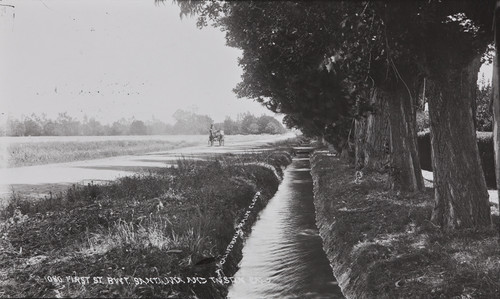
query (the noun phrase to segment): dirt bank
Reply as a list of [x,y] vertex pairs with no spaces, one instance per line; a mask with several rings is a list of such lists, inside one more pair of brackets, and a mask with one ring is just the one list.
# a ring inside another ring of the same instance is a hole
[[[498,232],[493,228],[477,231],[442,231],[429,222],[432,206],[433,190],[429,188],[421,195],[403,196],[384,189],[383,178],[380,174],[365,173],[360,182],[356,183],[354,169],[335,158],[324,153],[316,153],[312,158],[312,167],[317,225],[335,276],[345,296],[351,298],[495,298],[500,293],[500,256]],[[499,219],[496,215],[493,219],[496,227]]]

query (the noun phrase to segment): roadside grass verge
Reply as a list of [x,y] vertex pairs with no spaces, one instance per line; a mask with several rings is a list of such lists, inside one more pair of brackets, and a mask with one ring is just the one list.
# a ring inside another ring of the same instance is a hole
[[49,142],[39,142],[15,143],[7,145],[7,167],[16,167],[76,161],[116,156],[143,153],[166,150],[193,145],[196,143],[181,141],[153,140],[106,140],[102,141],[77,141],[59,142],[55,141]]
[[312,168],[317,222],[324,244],[324,248],[331,263],[335,275],[345,295],[354,298],[496,298],[500,292],[500,259],[499,238],[497,229],[499,220],[498,215],[493,215],[494,224],[491,228],[479,230],[446,231],[436,227],[429,221],[433,205],[433,191],[430,187],[421,194],[403,196],[384,189],[383,185],[384,178],[378,173],[365,173],[359,185],[354,182],[355,169],[335,158],[317,153],[312,160]]
[[[8,206],[1,212],[0,239],[0,295],[7,297],[152,297],[175,298],[222,298],[226,296],[228,284],[211,281],[208,277],[215,277],[215,263],[224,252],[255,193],[260,190],[261,196],[246,224],[244,232],[248,233],[257,215],[276,191],[280,180],[270,168],[258,164],[272,165],[280,175],[280,170],[291,162],[289,151],[281,150],[257,154],[215,157],[207,161],[179,160],[176,167],[166,168],[123,178],[105,185],[94,185],[74,186],[64,192],[32,203],[15,196]],[[242,243],[240,238],[224,266],[224,273],[228,276],[233,276],[241,256]],[[207,279],[206,283],[187,283],[187,277],[201,277]]]
[[290,143],[293,143],[299,145],[304,142],[310,140],[302,135],[297,135],[297,136],[283,140],[270,143],[269,145],[276,149],[289,149],[289,147]]

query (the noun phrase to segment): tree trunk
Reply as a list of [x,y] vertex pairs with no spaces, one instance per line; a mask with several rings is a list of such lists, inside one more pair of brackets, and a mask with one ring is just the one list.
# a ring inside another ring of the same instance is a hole
[[367,116],[356,120],[355,123],[355,144],[356,151],[355,153],[356,169],[360,170],[362,169],[373,170],[383,172],[387,170],[389,163],[389,153],[388,149],[389,141],[389,124],[387,106],[385,98],[380,96],[377,87],[371,90],[370,101],[374,111],[368,112]]
[[496,165],[495,169],[496,175],[497,192],[500,199],[500,196],[500,130],[500,64],[498,60],[499,51],[500,45],[500,30],[497,29],[500,25],[500,0],[497,0],[495,15],[495,51],[493,75],[492,86],[493,84],[493,104],[492,106],[493,110],[494,122],[493,127],[494,149]]
[[366,119],[363,117],[355,120],[354,138],[355,152],[355,159],[354,163],[356,170],[360,170],[364,168],[365,153],[366,139]]
[[417,149],[415,111],[407,91],[399,86],[395,88],[372,89],[370,101],[374,109],[367,117],[356,120],[355,131],[356,156],[355,161],[356,169],[369,169],[381,172],[389,171],[389,185],[391,189],[400,191],[411,192],[422,190],[424,186]]
[[386,99],[379,95],[379,90],[375,87],[372,91],[370,99],[370,103],[373,107],[374,111],[368,114],[366,121],[365,132],[364,161],[364,167],[366,168],[375,170],[381,172],[386,171],[389,166],[389,162],[390,153],[389,148],[390,144],[389,127],[389,113]]
[[449,68],[444,72],[432,79],[432,84],[428,84],[430,96],[429,107],[431,133],[432,159],[434,176],[435,204],[432,216],[432,222],[444,228],[469,228],[487,226],[491,224],[488,194],[477,145],[475,128],[474,128],[471,102],[475,100],[475,84],[480,64],[480,58],[476,57],[468,66],[461,68]]
[[401,81],[391,86],[389,91],[386,89],[384,93],[389,109],[390,139],[390,173],[389,182],[392,190],[411,192],[419,191],[423,189],[424,185],[417,148],[416,120],[414,104],[407,90]]
[[340,159],[346,162],[349,162],[349,152],[348,147],[343,147],[340,155]]

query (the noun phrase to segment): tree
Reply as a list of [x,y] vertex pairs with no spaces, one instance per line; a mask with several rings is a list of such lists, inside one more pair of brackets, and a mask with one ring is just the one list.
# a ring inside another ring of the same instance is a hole
[[278,124],[275,122],[269,122],[264,129],[264,131],[262,132],[269,134],[279,134],[283,133],[283,127]]
[[211,21],[225,31],[228,45],[243,50],[239,63],[243,70],[242,81],[235,90],[239,96],[255,99],[273,111],[284,113],[287,126],[294,126],[322,138],[328,130],[337,131],[339,144],[349,144],[345,129],[349,119],[356,118],[356,151],[360,168],[387,164],[391,189],[406,191],[419,191],[423,186],[416,143],[416,111],[420,82],[427,77],[435,186],[435,207],[432,220],[443,228],[462,228],[486,226],[490,224],[488,196],[478,154],[473,119],[475,85],[478,67],[478,54],[482,54],[489,41],[484,29],[491,26],[493,0],[486,0],[483,6],[470,1],[456,1],[354,2],[198,2],[190,7],[183,4],[183,9],[200,15],[198,24],[203,26]]
[[[479,57],[484,51],[488,41],[481,28],[488,28],[488,21],[492,17],[487,13],[489,2],[484,6],[478,6],[468,1],[431,1],[427,3],[415,2],[388,3],[373,3],[373,11],[381,17],[384,30],[381,36],[385,42],[386,64],[404,84],[404,89],[394,89],[390,86],[397,80],[388,81],[389,85],[380,85],[384,91],[392,90],[392,94],[402,99],[406,89],[411,98],[412,91],[418,86],[419,76],[428,77],[429,103],[435,187],[435,207],[432,218],[433,222],[445,228],[460,228],[488,226],[490,222],[488,196],[479,158],[473,122],[473,100],[479,62]],[[412,134],[413,124],[406,127],[402,121],[399,131],[392,123],[399,110],[408,123],[412,123],[414,101],[399,101],[400,109],[394,104],[398,102],[389,98],[391,130],[391,159],[398,159],[402,155],[394,155],[394,141],[399,143],[403,140],[396,135],[405,132]],[[414,166],[418,156],[412,158]],[[407,141],[413,142],[411,138]]]
[[279,123],[279,121],[274,118],[270,116],[263,115],[256,119],[258,124],[259,129],[259,133],[274,134],[281,134],[285,132],[286,131],[284,127]]
[[259,125],[255,122],[253,123],[252,123],[247,127],[246,132],[249,134],[258,134],[260,133],[259,129]]
[[216,123],[214,127],[223,129],[227,135],[242,134],[282,134],[287,131],[280,122],[273,117],[264,115],[257,117],[248,112],[243,114],[239,114],[236,121],[232,120],[230,117],[226,117],[223,123]]
[[94,119],[96,118],[92,118],[88,119],[85,115],[81,130],[83,136],[100,136],[105,135],[106,128],[98,121]]
[[24,136],[25,131],[24,122],[18,121],[19,120],[9,118],[7,121],[7,135],[10,136]]
[[[324,70],[318,70],[323,59],[323,53],[314,46],[314,39],[308,35],[308,31],[316,33],[317,31],[311,29],[312,25],[302,13],[305,9],[314,12],[310,4],[289,2],[277,3],[246,2],[246,3],[232,3],[230,8],[231,14],[225,17],[221,26],[227,30],[228,45],[243,49],[243,55],[239,62],[244,72],[241,83],[236,86],[235,91],[239,97],[246,97],[255,99],[274,112],[289,114],[304,115],[303,119],[324,118],[332,122],[336,113],[340,113],[342,109],[333,109],[336,103],[332,97],[341,94],[341,90],[334,80],[337,73]],[[321,37],[328,41],[328,33],[324,32]],[[253,24],[250,31],[244,24]],[[323,90],[319,89],[322,85]]]
[[428,74],[429,109],[435,190],[435,205],[431,220],[438,225],[448,228],[465,228],[487,226],[491,224],[489,198],[478,152],[473,116],[477,76],[480,65],[480,59],[491,39],[485,33],[484,29],[491,25],[492,15],[483,11],[491,4],[488,0],[483,7],[464,1],[446,3],[430,3],[424,12],[433,15],[433,20],[421,24],[422,36],[433,47],[424,47],[420,52],[423,61],[422,65]]
[[261,116],[257,118],[257,123],[259,128],[259,132],[264,132],[266,127],[268,123],[274,121],[272,120],[276,120],[273,117],[264,115],[261,115]]
[[134,120],[131,124],[130,126],[129,133],[131,135],[147,135],[147,128],[143,121],[138,120]]
[[244,114],[241,120],[241,125],[240,123],[241,130],[243,134],[257,134],[259,131],[259,127],[257,119],[255,116],[249,113],[245,113],[247,114]]
[[120,135],[124,135],[128,132],[128,128],[129,124],[123,119],[119,120],[121,121],[116,121],[112,124],[110,132],[112,136],[113,135],[117,136]]
[[[353,75],[358,78],[352,81],[363,90],[365,102],[369,107],[366,112],[360,111],[364,117],[356,120],[356,163],[358,168],[374,169],[380,171],[386,169],[390,173],[388,182],[392,189],[404,191],[420,191],[423,187],[423,183],[416,144],[416,113],[415,106],[417,97],[412,87],[418,80],[418,72],[408,50],[400,45],[405,44],[407,32],[400,32],[401,24],[407,22],[405,18],[411,19],[409,13],[408,4],[376,2],[372,3],[364,3],[362,13],[353,13],[346,16],[345,23],[342,29],[348,37],[342,52],[358,55],[356,59],[348,58],[347,64],[358,64]],[[362,85],[363,81],[371,81],[370,85]]]
[[32,114],[31,117],[25,117],[24,122],[24,135],[29,136],[38,136],[42,135],[43,131],[43,130],[40,118],[36,117],[36,115]]
[[8,134],[6,124],[5,122],[1,122],[0,125],[0,136],[7,136]]
[[62,113],[59,113],[55,123],[56,124],[55,131],[56,135],[59,136],[75,136],[80,135],[80,122],[67,114],[66,112]]
[[356,147],[355,156],[355,163],[358,169],[364,169],[373,170],[381,172],[390,167],[390,132],[389,113],[387,103],[384,98],[378,95],[378,88],[373,88],[371,92],[370,103],[372,110],[367,112],[365,117],[360,117],[355,120],[355,143]]
[[226,117],[222,125],[226,134],[231,135],[240,134],[241,132],[238,123],[233,120],[229,117]]
[[146,125],[148,129],[148,134],[151,135],[155,135],[170,134],[172,131],[172,126],[154,118],[153,119],[147,122]]
[[43,136],[55,136],[56,134],[56,124],[55,122],[51,120],[48,120],[44,122],[43,127]]
[[[430,1],[426,3],[419,1],[406,1],[397,3],[377,2],[366,3],[365,14],[371,15],[374,21],[382,30],[369,32],[372,37],[364,48],[372,49],[368,54],[359,56],[373,58],[369,64],[369,75],[375,81],[373,85],[381,91],[389,108],[390,137],[391,149],[390,165],[393,178],[399,178],[404,180],[403,186],[413,183],[420,185],[420,179],[412,175],[412,168],[417,169],[418,154],[415,150],[414,115],[415,99],[421,78],[428,78],[428,89],[435,186],[435,207],[432,218],[435,223],[446,228],[461,228],[487,226],[490,222],[488,196],[479,158],[473,121],[473,99],[480,57],[488,43],[484,30],[492,18],[488,11],[491,1],[486,1],[483,7],[469,1]],[[361,12],[358,19],[350,18],[346,21],[363,23],[366,19]],[[405,172],[401,175],[393,175],[401,170]],[[380,76],[384,68],[387,76]],[[357,36],[354,32],[348,36]],[[403,150],[407,146],[411,151]],[[356,40],[364,40],[358,36]],[[405,157],[405,152],[410,154]]]
[[206,115],[199,115],[192,112],[186,111],[179,109],[172,115],[176,121],[173,128],[175,134],[207,134],[210,126],[213,122],[213,119]]
[[500,0],[497,0],[496,4],[495,15],[494,39],[495,41],[495,56],[494,60],[493,81],[493,93],[492,104],[494,120],[494,146],[496,166],[497,191],[500,198],[500,64],[498,60],[499,51],[500,45],[500,31],[498,28],[500,25]]
[[[240,63],[244,71],[243,80],[236,89],[239,95],[256,99],[273,110],[294,116],[288,119],[288,124],[298,125],[323,138],[327,128],[337,126],[351,116],[362,115],[369,90],[366,80],[367,65],[372,65],[369,75],[375,79],[378,89],[373,105],[383,102],[379,106],[394,111],[389,118],[380,111],[369,116],[369,134],[362,134],[370,143],[362,149],[357,149],[358,153],[365,151],[370,153],[363,156],[363,167],[378,164],[375,160],[386,160],[385,143],[390,140],[390,182],[393,189],[413,191],[423,189],[423,184],[416,145],[415,112],[403,81],[391,67],[390,79],[386,79],[387,60],[366,61],[361,57],[370,57],[378,51],[389,51],[382,42],[382,38],[373,42],[367,37],[379,33],[381,25],[369,31],[368,20],[376,17],[375,10],[370,17],[352,17],[357,9],[364,9],[358,2],[353,4],[288,2],[284,3],[250,3],[246,5],[235,4],[230,7],[231,16],[222,17],[223,26],[228,32],[228,44],[243,49],[243,56]],[[377,130],[385,121],[389,123],[392,130]],[[252,30],[245,29],[242,24],[252,24]],[[327,62],[318,69],[326,54]],[[382,18],[377,17],[378,24],[384,24]],[[353,113],[353,107],[357,107],[357,113]],[[338,143],[348,144],[341,139]],[[340,25],[337,19],[344,19]],[[382,134],[392,134],[391,138]],[[347,78],[340,74],[348,74]]]
[[[324,139],[327,130],[337,132],[336,144],[347,148],[349,131],[340,129],[349,129],[352,117],[363,115],[370,90],[367,77],[374,77],[379,87],[380,100],[388,104],[378,105],[396,111],[391,118],[383,117],[383,113],[372,113],[367,140],[377,145],[364,147],[371,153],[364,156],[370,161],[366,165],[378,164],[372,161],[384,155],[373,154],[375,150],[382,150],[383,140],[391,140],[391,184],[394,189],[419,190],[423,185],[416,148],[413,109],[401,79],[392,72],[389,80],[383,80],[388,63],[380,57],[386,48],[385,40],[381,35],[383,21],[372,8],[369,14],[358,14],[366,9],[366,3],[348,3],[300,2],[211,2],[197,3],[190,12],[196,11],[200,16],[198,24],[206,25],[208,20],[212,20],[225,31],[228,45],[244,51],[239,63],[243,70],[242,81],[235,89],[238,96],[252,98],[260,102],[272,111],[287,114],[287,126],[294,126]],[[391,122],[392,131],[384,130],[380,133],[376,130],[379,116],[383,119]],[[391,132],[394,138],[377,137]],[[376,65],[378,59],[379,68],[374,67],[375,71],[370,71],[370,65]],[[372,38],[374,34],[378,37],[373,43]]]

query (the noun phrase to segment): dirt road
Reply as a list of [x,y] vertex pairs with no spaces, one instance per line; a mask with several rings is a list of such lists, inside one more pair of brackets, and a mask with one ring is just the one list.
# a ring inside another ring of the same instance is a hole
[[0,168],[0,203],[5,204],[13,192],[30,197],[38,197],[62,191],[69,185],[76,183],[80,184],[95,183],[112,180],[138,172],[171,164],[181,157],[199,159],[204,156],[215,154],[245,152],[259,149],[270,143],[295,137],[293,133],[282,135],[267,135],[257,136],[253,135],[232,140],[230,136],[226,136],[225,147],[202,145],[146,154],[81,161],[14,168]]

